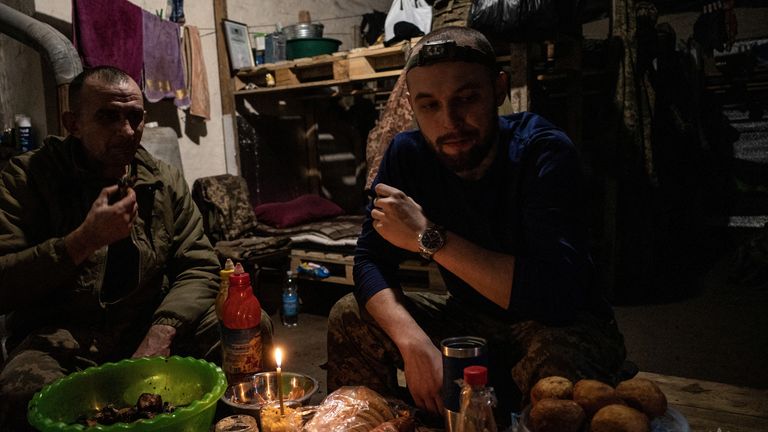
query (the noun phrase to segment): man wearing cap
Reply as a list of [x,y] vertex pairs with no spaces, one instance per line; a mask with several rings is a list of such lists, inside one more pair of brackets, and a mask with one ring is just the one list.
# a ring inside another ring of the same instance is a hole
[[[478,336],[488,341],[490,382],[499,397],[498,417],[509,420],[509,411],[519,409],[538,378],[557,374],[574,380],[585,377],[615,382],[626,355],[611,309],[595,285],[584,215],[583,183],[577,151],[565,133],[534,113],[521,113],[499,117],[498,110],[508,91],[507,75],[498,70],[491,45],[481,33],[467,28],[445,27],[428,34],[415,46],[405,68],[410,103],[420,129],[398,134],[386,151],[372,188],[376,195],[370,204],[356,250],[354,295],[346,296],[335,305],[329,317],[328,350],[328,391],[347,385],[365,385],[386,395],[397,394],[396,369],[403,369],[408,391],[418,407],[438,414],[443,408],[441,393],[443,374],[440,341],[451,336]],[[447,288],[447,294],[402,292],[397,275],[398,264],[409,252],[437,262]]]

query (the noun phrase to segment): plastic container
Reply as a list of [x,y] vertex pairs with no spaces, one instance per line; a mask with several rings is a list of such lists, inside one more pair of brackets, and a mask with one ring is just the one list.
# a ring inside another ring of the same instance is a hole
[[487,387],[488,377],[488,371],[486,367],[482,366],[469,366],[464,369],[464,375],[461,394],[461,398],[459,416],[456,432],[472,432],[477,431],[492,432],[496,432],[497,428],[494,417],[493,410],[496,404],[496,398],[492,388]]
[[265,39],[265,63],[274,63],[286,60],[286,37],[282,32],[278,31],[267,35]]
[[224,266],[220,271],[220,288],[216,298],[215,306],[215,310],[218,320],[221,322],[223,315],[224,304],[227,298],[229,289],[229,278],[234,273],[235,265],[231,259],[227,258]]
[[336,52],[341,44],[341,41],[329,38],[302,38],[300,39],[291,39],[287,41],[286,55],[288,60],[306,57],[311,57],[326,54],[330,54]]
[[215,364],[189,357],[150,357],[123,360],[116,363],[108,363],[71,374],[45,387],[32,398],[29,405],[28,418],[32,426],[43,432],[58,432],[83,431],[86,427],[73,423],[80,415],[93,413],[93,407],[104,406],[108,403],[126,406],[134,405],[140,394],[146,392],[160,394],[164,401],[169,401],[178,407],[173,413],[159,415],[152,419],[144,419],[129,423],[99,426],[88,430],[106,432],[125,431],[208,431],[212,425],[217,403],[227,388],[223,371]]
[[262,370],[262,343],[260,330],[261,314],[261,307],[258,299],[254,296],[248,273],[244,271],[242,266],[239,262],[235,267],[235,271],[230,277],[230,283],[228,295],[223,308],[221,325],[222,339],[222,367],[227,377],[229,384],[235,384]]

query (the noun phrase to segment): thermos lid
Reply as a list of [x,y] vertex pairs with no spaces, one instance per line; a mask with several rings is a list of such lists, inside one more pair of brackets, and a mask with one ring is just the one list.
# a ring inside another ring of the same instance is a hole
[[487,368],[483,366],[476,365],[464,368],[464,383],[470,385],[487,385]]

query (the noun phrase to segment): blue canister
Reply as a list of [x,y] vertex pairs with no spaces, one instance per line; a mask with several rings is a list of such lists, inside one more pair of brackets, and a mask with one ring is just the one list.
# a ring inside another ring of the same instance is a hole
[[461,379],[463,379],[463,372],[465,367],[475,365],[488,366],[488,360],[487,343],[484,338],[473,336],[463,336],[461,337],[453,337],[444,339],[441,343],[441,348],[443,364],[443,401],[446,409],[453,412],[458,413],[459,408],[461,388],[459,384]]

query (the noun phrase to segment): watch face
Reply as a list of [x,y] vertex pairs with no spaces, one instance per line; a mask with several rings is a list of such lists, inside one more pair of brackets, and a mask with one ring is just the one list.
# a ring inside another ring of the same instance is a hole
[[420,239],[420,243],[425,252],[434,253],[443,246],[444,241],[442,233],[438,229],[431,227],[424,231]]

